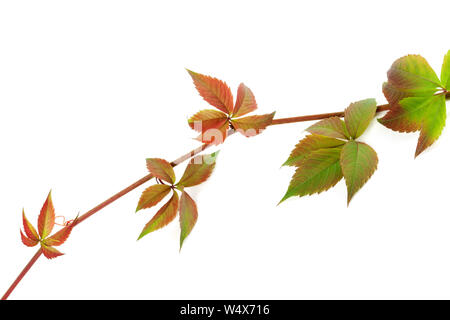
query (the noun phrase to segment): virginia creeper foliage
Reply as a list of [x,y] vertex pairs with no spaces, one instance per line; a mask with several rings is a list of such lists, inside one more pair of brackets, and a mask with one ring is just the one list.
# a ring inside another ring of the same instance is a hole
[[445,125],[446,115],[446,96],[450,87],[450,50],[445,56],[441,71],[441,80],[436,74],[425,59],[419,55],[409,55],[396,60],[388,71],[388,81],[383,84],[383,92],[391,107],[391,109],[379,122],[390,129],[401,132],[410,132],[421,131],[415,153],[416,157],[435,142],[439,137]]
[[191,76],[198,91],[205,101],[216,108],[221,111],[208,109],[199,111],[188,120],[189,127],[201,133],[199,140],[205,143],[211,143],[218,144],[223,143],[227,136],[228,129],[232,128],[248,137],[256,135],[262,132],[267,126],[271,124],[275,113],[241,117],[257,109],[257,104],[254,96],[251,90],[242,83],[239,86],[236,101],[233,106],[233,96],[231,91],[226,83],[218,79],[187,70]]
[[[176,179],[172,165],[167,160],[156,158],[151,158],[147,159],[147,167],[150,173],[156,177],[160,183],[149,187],[142,194],[137,207],[136,211],[149,208],[155,206],[172,191],[172,196],[167,203],[163,205],[153,217],[146,225],[139,236],[138,240],[150,233],[166,226],[176,218],[177,212],[179,212],[180,230],[181,228],[180,241],[180,250],[185,239],[189,235],[196,223],[198,217],[197,206],[195,202],[186,191],[185,188],[196,186],[206,181],[210,176],[214,169],[218,152],[212,154],[199,156],[192,159],[178,183],[175,183]],[[181,199],[177,193],[181,191]],[[163,181],[168,182],[167,186]]]
[[362,135],[375,115],[377,106],[374,98],[353,103],[344,111],[344,121],[337,117],[333,117],[319,121],[305,130],[312,134],[307,136],[298,143],[284,165],[293,166],[297,168],[286,193],[280,202],[294,196],[303,196],[323,192],[334,186],[344,177],[347,186],[348,196],[348,204],[354,195],[369,179],[376,169],[378,161],[376,152],[367,144],[354,140]]
[[[201,110],[188,120],[189,127],[201,133],[198,139],[203,142],[203,146],[171,163],[161,158],[150,158],[145,161],[150,174],[139,180],[78,218],[68,223],[59,231],[50,236],[55,224],[55,212],[50,191],[39,215],[36,229],[22,211],[23,229],[20,233],[23,244],[30,247],[39,245],[40,249],[9,289],[3,298],[7,298],[42,252],[49,260],[62,255],[55,247],[62,245],[69,237],[73,227],[127,193],[154,177],[158,183],[143,190],[135,212],[154,207],[170,194],[172,195],[144,227],[138,239],[166,226],[179,214],[180,232],[180,249],[197,222],[198,216],[197,205],[185,189],[204,183],[213,172],[218,152],[207,155],[197,155],[209,146],[223,143],[232,128],[247,137],[257,135],[269,125],[323,119],[305,129],[309,133],[297,144],[283,165],[296,168],[287,190],[280,203],[291,197],[310,195],[328,190],[344,178],[347,188],[347,205],[373,174],[378,166],[378,155],[369,145],[358,140],[365,131],[378,111],[389,110],[378,122],[390,129],[401,132],[421,131],[415,153],[416,157],[435,142],[439,137],[445,125],[446,115],[446,101],[450,96],[450,49],[445,56],[439,78],[424,58],[419,55],[407,55],[395,61],[387,72],[387,81],[383,85],[382,90],[389,104],[377,107],[375,99],[367,99],[350,104],[343,112],[273,120],[275,112],[262,115],[244,116],[256,110],[257,104],[253,92],[243,83],[239,85],[235,102],[232,92],[226,83],[218,79],[187,70],[200,96],[216,109]],[[194,156],[178,183],[172,167]]]
[[29,247],[33,247],[39,244],[45,257],[52,259],[64,254],[53,247],[62,245],[68,238],[73,228],[75,220],[69,223],[53,235],[49,236],[53,229],[55,224],[55,210],[52,201],[51,192],[50,192],[40,212],[38,219],[38,233],[36,230],[26,217],[24,209],[22,213],[24,233],[20,232],[23,244]]

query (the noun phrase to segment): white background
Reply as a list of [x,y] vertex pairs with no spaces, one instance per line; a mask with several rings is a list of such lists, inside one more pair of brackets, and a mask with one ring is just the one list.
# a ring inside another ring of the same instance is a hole
[[[276,118],[344,110],[350,102],[372,97],[385,104],[380,87],[393,60],[409,53],[421,53],[439,74],[443,56],[449,48],[449,1],[308,1],[240,1],[0,1],[0,291],[4,291],[35,252],[20,243],[21,211],[24,206],[29,218],[34,222],[50,188],[58,214],[69,218],[84,212],[146,174],[145,157],[161,157],[172,160],[197,146],[194,133],[187,125],[187,117],[208,106],[197,93],[184,67],[224,79],[234,91],[242,81],[254,91],[261,113],[277,111]],[[374,122],[362,138],[379,153],[379,168],[347,208],[345,182],[323,194],[289,200],[277,207],[293,173],[293,168],[279,168],[299,139],[303,137],[307,123],[270,127],[262,135],[250,139],[233,135],[222,147],[214,175],[206,184],[191,191],[199,207],[199,221],[179,253],[179,226],[177,222],[136,242],[138,234],[157,209],[133,213],[143,187],[131,193],[77,227],[61,250],[67,255],[51,261],[41,258],[10,297],[16,299],[116,298],[161,299],[249,299],[450,298],[450,217],[448,195],[450,135],[447,129],[437,143],[414,161],[414,152],[418,134],[397,134]],[[180,177],[183,164],[175,170]]]

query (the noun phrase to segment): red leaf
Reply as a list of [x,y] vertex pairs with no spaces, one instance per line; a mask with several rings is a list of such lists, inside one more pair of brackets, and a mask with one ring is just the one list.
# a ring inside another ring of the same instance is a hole
[[226,113],[231,114],[233,110],[233,96],[230,89],[225,82],[209,76],[204,75],[188,70],[189,75],[190,74],[199,93],[203,98],[206,101],[213,106]]
[[24,209],[23,211],[23,224],[24,230],[26,235],[30,240],[39,241],[39,235],[36,230],[33,226],[28,220],[25,215]]
[[274,113],[262,115],[258,115],[235,119],[232,119],[232,123],[235,129],[247,137],[251,137],[261,133],[265,128],[271,124],[274,116],[276,112],[272,112]]
[[153,185],[146,189],[142,194],[137,207],[136,212],[142,209],[144,209],[149,208],[154,206],[158,203],[170,192],[171,188],[171,186],[165,185]]
[[172,198],[164,205],[146,225],[139,236],[138,240],[146,235],[167,225],[175,219],[177,212],[179,204],[179,198],[177,192],[174,191]]
[[49,246],[59,246],[63,244],[68,238],[70,235],[75,224],[76,218],[75,220],[63,228],[59,231],[48,238],[44,240],[45,244]]
[[222,143],[225,140],[229,126],[228,120],[228,116],[222,112],[214,110],[202,110],[190,118],[188,122],[191,128],[197,131],[202,133],[199,139],[201,141],[204,143],[213,143],[217,145]]
[[56,249],[50,246],[47,246],[43,244],[41,244],[41,248],[43,253],[45,257],[49,259],[53,259],[62,255],[64,254],[62,253]]
[[55,223],[55,213],[50,192],[41,210],[38,220],[38,228],[41,238],[44,238],[49,235],[53,228]]
[[146,161],[149,172],[153,174],[155,177],[170,183],[170,184],[174,184],[175,182],[175,174],[172,165],[167,161],[163,159],[155,158],[148,158]]
[[36,246],[39,242],[39,240],[34,240],[29,238],[22,233],[22,231],[20,231],[22,241],[25,246],[32,247]]
[[233,113],[233,117],[239,117],[249,113],[257,109],[257,104],[254,96],[251,90],[242,83],[241,83],[238,89],[237,95],[236,102]]
[[185,187],[191,187],[202,183],[208,179],[212,173],[214,169],[218,152],[216,152],[209,155],[201,155],[197,156],[190,161],[182,177],[177,185]]

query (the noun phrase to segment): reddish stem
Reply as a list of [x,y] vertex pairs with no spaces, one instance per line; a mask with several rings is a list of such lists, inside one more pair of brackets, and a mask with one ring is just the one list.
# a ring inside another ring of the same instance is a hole
[[[74,226],[78,225],[88,218],[107,206],[153,178],[153,175],[148,174],[114,195],[79,217],[78,219],[74,221]],[[274,119],[271,124],[272,125],[284,124],[302,122],[315,120],[319,120],[335,116],[340,117],[344,117],[344,112],[336,112],[332,113],[328,113],[286,118]],[[42,250],[40,248],[31,259],[7,291],[2,298],[2,300],[6,300],[26,274],[42,254]],[[183,162],[193,157],[213,145],[206,143],[201,146],[189,152],[170,163],[174,167]],[[385,111],[389,109],[389,104],[377,106],[377,112]],[[228,135],[234,134],[235,130],[229,130]]]

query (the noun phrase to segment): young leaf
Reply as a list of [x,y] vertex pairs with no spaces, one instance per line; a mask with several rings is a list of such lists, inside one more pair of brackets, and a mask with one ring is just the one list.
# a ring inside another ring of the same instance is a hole
[[211,129],[220,129],[223,125],[227,123],[228,119],[228,115],[222,112],[214,110],[206,109],[208,110],[202,110],[197,113],[188,120],[188,123],[191,128],[199,132],[203,133]]
[[173,195],[169,201],[164,205],[146,225],[139,236],[138,240],[146,235],[167,225],[176,217],[177,212],[179,204],[179,198],[177,192],[173,191]]
[[354,195],[367,181],[373,174],[377,167],[378,160],[376,152],[371,147],[364,143],[353,141],[348,141],[342,149],[340,160],[343,174],[347,185],[348,196],[347,205]]
[[24,231],[27,237],[32,240],[37,241],[39,241],[40,238],[39,235],[36,230],[26,217],[25,214],[24,209],[22,214],[23,218],[23,223]]
[[59,246],[63,244],[67,240],[70,235],[75,224],[76,218],[75,220],[48,238],[44,240],[45,244],[49,246]]
[[343,145],[345,144],[345,141],[340,140],[319,135],[311,134],[313,135],[308,135],[297,144],[294,149],[291,153],[288,159],[283,165],[286,166],[293,166],[300,167],[306,157],[313,151],[326,148],[331,148]]
[[262,132],[265,128],[271,124],[274,116],[276,112],[272,112],[274,113],[262,115],[258,115],[235,119],[232,119],[231,122],[235,129],[247,137],[254,136]]
[[195,86],[199,93],[203,98],[207,102],[218,109],[230,115],[233,111],[233,96],[230,89],[225,82],[222,81],[215,78],[197,73],[190,70],[187,70],[191,76],[194,82]]
[[50,246],[44,245],[46,244],[41,244],[41,248],[44,255],[47,259],[53,259],[62,255],[64,254],[60,252],[56,249]]
[[212,173],[214,169],[218,152],[216,152],[209,155],[201,155],[194,158],[190,161],[182,177],[177,185],[184,187],[191,187],[202,183],[208,179]]
[[380,123],[393,130],[403,132],[411,132],[421,130],[421,134],[419,140],[416,150],[416,157],[439,137],[445,124],[446,116],[445,95],[432,95],[428,97],[414,97],[406,98],[399,102],[397,107],[392,108],[383,118],[379,119]]
[[300,196],[309,195],[327,190],[332,187],[342,179],[342,172],[340,164],[340,154],[342,147],[334,147],[336,148],[321,149],[311,152],[301,165],[296,171],[291,181],[288,189],[285,195],[280,202],[280,203],[293,196]]
[[54,226],[55,222],[55,212],[54,207],[52,201],[51,192],[50,192],[41,210],[40,214],[38,218],[38,230],[40,235],[42,239],[48,236],[52,230]]
[[163,159],[155,158],[148,158],[146,161],[149,172],[155,176],[155,177],[170,183],[170,184],[174,184],[175,182],[175,174],[172,166],[170,163]]
[[355,139],[362,135],[363,132],[365,131],[375,115],[377,107],[375,99],[367,99],[353,103],[345,110],[344,114],[345,124],[348,131],[351,137]]
[[388,84],[384,86],[383,90],[388,101],[391,105],[395,105],[401,99],[407,97],[413,97],[428,96],[432,95],[437,91],[441,84],[437,76],[426,60],[419,55],[408,55],[395,61],[387,73],[388,79]]
[[192,198],[184,191],[183,192],[180,201],[180,226],[181,230],[180,239],[180,251],[181,249],[185,238],[189,235],[196,223],[198,218],[198,213],[196,204]]
[[441,82],[443,86],[446,90],[450,90],[450,49],[445,56],[441,71]]
[[253,111],[257,109],[257,104],[254,96],[251,90],[242,83],[241,83],[238,89],[236,101],[235,107],[234,105],[233,117],[240,117]]
[[154,206],[160,202],[166,195],[168,195],[171,189],[171,186],[165,185],[158,185],[160,184],[151,186],[145,190],[142,194],[137,207],[136,212],[142,209],[146,209]]
[[320,121],[307,128],[306,131],[311,133],[328,137],[332,138],[345,139],[349,139],[349,134],[345,126],[345,123],[338,117],[331,117]]
[[23,234],[22,231],[20,231],[21,239],[24,245],[29,247],[33,247],[37,245],[39,242],[39,240],[32,239]]

